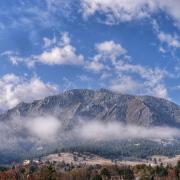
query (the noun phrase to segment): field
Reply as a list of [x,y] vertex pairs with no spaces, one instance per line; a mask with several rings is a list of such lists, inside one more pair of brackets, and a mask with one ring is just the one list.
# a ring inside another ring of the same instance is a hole
[[88,154],[70,153],[60,153],[58,154],[52,154],[48,156],[42,158],[43,161],[57,162],[61,162],[63,161],[66,163],[80,164],[93,165],[99,164],[100,165],[115,165],[113,164],[122,165],[128,165],[132,166],[140,164],[144,164],[154,166],[159,165],[162,163],[164,166],[169,165],[175,166],[180,159],[180,155],[170,158],[165,156],[153,156],[147,159],[128,160],[122,160],[124,161],[117,160],[113,160],[105,158],[92,154]]

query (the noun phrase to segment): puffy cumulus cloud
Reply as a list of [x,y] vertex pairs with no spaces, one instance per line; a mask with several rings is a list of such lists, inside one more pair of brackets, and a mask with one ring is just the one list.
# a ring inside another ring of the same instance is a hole
[[38,61],[45,64],[52,65],[63,65],[61,64],[76,65],[83,64],[83,56],[81,55],[77,56],[75,53],[75,48],[69,45],[68,45],[61,48],[60,47],[56,47],[52,49],[49,51],[44,52],[38,57]]
[[55,46],[51,48],[47,50],[46,50],[41,54],[35,57],[36,61],[39,62],[50,65],[60,65],[64,64],[69,65],[79,65],[84,63],[84,59],[83,55],[77,55],[76,52],[76,48],[71,45],[70,43],[71,41],[69,36],[67,32],[63,34],[60,41],[59,41],[55,39],[47,39],[49,38],[44,39],[45,44],[43,44],[47,47],[54,45]]
[[86,17],[93,15],[98,12],[100,14],[101,14],[105,15],[107,24],[114,24],[119,22],[128,21],[149,17],[152,13],[157,13],[155,12],[163,11],[167,13],[169,15],[175,20],[179,23],[180,23],[180,14],[179,10],[180,2],[179,0],[147,0],[135,0],[137,1],[131,0],[113,0],[115,1],[107,0],[81,0],[83,15]]
[[113,41],[106,41],[98,44],[96,44],[96,47],[97,51],[106,55],[110,55],[114,57],[116,57],[123,54],[126,54],[126,50],[119,44],[118,44]]
[[34,100],[41,99],[45,97],[51,95],[56,94],[60,91],[59,90],[57,86],[53,84],[45,83],[38,78],[36,77],[34,77],[29,80],[23,77],[20,77],[13,74],[5,74],[0,80],[0,109],[3,110],[14,107],[14,106],[23,101],[24,102],[31,102]]
[[68,33],[66,32],[62,34],[63,35],[59,38],[61,39],[54,37],[51,39],[50,39],[46,37],[43,38],[43,46],[44,48],[42,53],[38,55],[33,55],[29,57],[21,57],[16,53],[9,51],[2,53],[1,56],[7,56],[13,65],[17,65],[20,63],[25,63],[28,67],[32,67],[37,63],[41,63],[49,65],[82,65],[84,62],[84,56],[80,54],[79,56],[76,52],[76,48],[75,47],[71,45],[71,40]]
[[[95,44],[96,53],[93,57],[89,57],[89,60],[84,61],[83,56],[79,55],[75,55],[75,49],[70,44],[71,40],[68,33],[63,33],[59,40],[57,37],[51,39],[45,38],[43,42],[45,49],[43,53],[39,55],[33,56],[25,61],[30,67],[37,63],[42,63],[52,65],[72,64],[76,65],[76,64],[80,65],[82,63],[84,69],[89,71],[87,73],[96,73],[97,76],[96,81],[98,80],[98,85],[102,87],[108,87],[113,90],[122,92],[140,94],[138,95],[146,94],[160,97],[165,98],[169,98],[168,94],[168,90],[165,83],[165,78],[170,77],[168,72],[160,68],[154,68],[143,66],[139,64],[133,64],[132,59],[129,55],[127,50],[120,44],[113,41],[106,41],[99,43]],[[11,58],[17,65],[17,58]],[[7,52],[6,55],[12,55],[11,52]],[[159,29],[157,27],[155,31],[159,33]],[[71,85],[67,87],[72,87],[72,83],[65,83]],[[23,58],[18,59],[21,61]]]
[[96,48],[97,54],[92,58],[91,62],[87,64],[86,68],[92,70],[96,72],[99,72],[105,69],[109,69],[109,67],[107,65],[107,61],[115,63],[117,57],[123,57],[124,59],[128,59],[126,48],[125,50],[121,45],[121,44],[116,43],[113,41],[104,41],[106,42],[98,43],[96,44]]
[[[156,96],[164,98],[168,98],[168,91],[166,86],[163,80],[168,76],[169,76],[168,72],[162,69],[158,68],[152,68],[143,66],[139,64],[134,64],[130,61],[131,59],[126,49],[121,46],[123,45],[113,42],[115,41],[105,41],[96,45],[97,54],[92,58],[88,64],[86,64],[86,68],[91,71],[97,73],[101,75],[100,82],[101,83],[105,82],[105,86],[113,90],[118,91],[125,93],[133,93],[142,95],[143,94],[147,94]],[[108,75],[111,74],[111,76]]]

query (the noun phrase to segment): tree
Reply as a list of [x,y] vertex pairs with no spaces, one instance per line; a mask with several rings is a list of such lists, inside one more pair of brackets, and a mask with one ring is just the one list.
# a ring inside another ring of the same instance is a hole
[[97,174],[98,175],[96,175],[91,179],[94,180],[103,180],[101,176]]
[[129,180],[134,180],[134,175],[133,170],[132,170],[129,168],[125,167],[119,171],[119,175],[122,177],[124,178],[122,179]]
[[33,165],[32,164],[29,168],[29,174],[32,174],[36,171],[37,167]]
[[176,165],[179,170],[180,168],[180,159],[177,163],[177,165]]
[[101,176],[108,178],[110,178],[110,173],[108,169],[107,168],[103,168],[100,173]]

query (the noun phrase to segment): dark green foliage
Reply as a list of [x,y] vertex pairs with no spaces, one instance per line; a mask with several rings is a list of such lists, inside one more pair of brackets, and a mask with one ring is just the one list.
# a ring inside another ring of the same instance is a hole
[[109,178],[110,177],[110,173],[108,169],[107,168],[103,168],[100,173],[102,177],[103,176]]
[[9,168],[2,166],[0,166],[0,172],[3,172],[8,170]]
[[29,174],[33,174],[37,169],[38,168],[34,165],[31,165],[29,169]]
[[129,168],[125,167],[127,168],[123,168],[119,170],[119,174],[122,178],[123,176],[123,179],[129,180],[133,180],[134,179],[134,175],[133,171]]
[[161,177],[163,177],[167,176],[168,173],[167,168],[163,167],[162,163],[161,165],[156,167],[155,170],[155,174]]
[[[103,142],[97,142],[99,143],[94,142],[84,143],[74,146],[72,144],[72,146],[68,148],[64,148],[64,151],[73,152],[79,152],[81,153],[88,152],[109,158],[114,159],[118,159],[120,160],[126,158],[131,159],[135,159],[140,158],[144,159],[154,155],[164,155],[170,157],[172,157],[178,154],[180,154],[180,141],[176,142],[176,144],[166,144],[158,143],[153,141],[140,139],[138,140],[139,139],[135,140],[123,140],[119,141]],[[139,145],[137,147],[136,143],[137,144]]]
[[[177,167],[168,166],[164,167],[162,163],[160,166],[152,167],[153,166],[143,164],[134,166],[128,166],[108,165],[104,166],[98,165],[82,165],[84,164],[74,165],[66,163],[57,162],[55,163],[50,163],[38,164],[34,165],[30,164],[29,166],[15,166],[6,170],[4,168],[0,175],[0,179],[10,179],[17,180],[22,179],[26,180],[30,179],[49,180],[67,179],[78,180],[102,180],[117,179],[132,180],[136,179],[147,180],[170,179],[179,180],[180,178],[179,173],[180,175],[180,169],[177,163]],[[67,170],[66,167],[72,167]]]
[[97,175],[99,174],[95,175],[92,179],[93,180],[103,180],[101,176],[102,175]]
[[177,168],[179,168],[180,170],[180,159],[177,163]]

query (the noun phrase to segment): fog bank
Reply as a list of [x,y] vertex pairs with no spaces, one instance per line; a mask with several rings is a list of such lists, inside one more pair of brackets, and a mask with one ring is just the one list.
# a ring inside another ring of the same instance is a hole
[[169,139],[180,136],[180,130],[175,128],[165,127],[144,127],[132,125],[125,125],[121,123],[115,122],[110,122],[106,123],[98,121],[92,121],[94,122],[82,123],[82,124],[80,128],[79,135],[81,137],[85,139],[105,140],[116,140],[136,138],[153,139]]
[[70,129],[64,130],[63,124],[60,120],[53,116],[44,116],[32,117],[21,119],[15,118],[11,120],[3,122],[0,122],[0,151],[10,150],[24,148],[30,146],[31,148],[45,145],[49,145],[52,147],[59,146],[60,142],[65,142],[71,144],[71,141],[76,142],[84,142],[89,140],[94,141],[110,141],[115,140],[138,139],[148,139],[152,140],[161,139],[171,139],[176,137],[180,137],[180,130],[175,128],[165,127],[141,127],[133,125],[127,125],[117,122],[104,122],[97,120],[96,121],[74,120],[75,124]]

